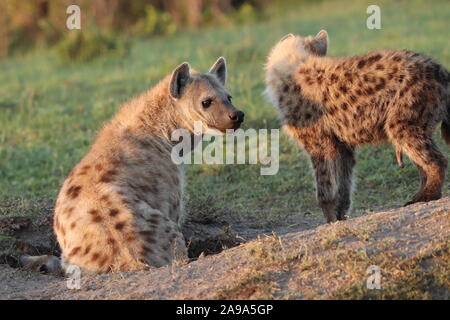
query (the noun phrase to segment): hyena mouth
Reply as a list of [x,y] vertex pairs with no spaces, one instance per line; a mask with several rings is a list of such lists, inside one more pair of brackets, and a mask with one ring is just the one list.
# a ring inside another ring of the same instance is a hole
[[220,132],[220,133],[225,135],[226,134],[228,133],[227,130],[234,130],[232,131],[239,129],[242,123],[243,122],[240,122],[233,125],[228,128],[223,128],[214,126],[210,126],[208,127],[210,131]]

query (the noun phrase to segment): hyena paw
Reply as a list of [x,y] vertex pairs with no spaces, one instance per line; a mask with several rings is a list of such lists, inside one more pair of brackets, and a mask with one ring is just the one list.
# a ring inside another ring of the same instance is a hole
[[338,221],[342,221],[347,220],[348,216],[346,212],[340,212],[339,214],[338,212],[336,216]]
[[436,192],[438,193],[424,194],[419,194],[413,197],[413,199],[405,204],[404,206],[408,206],[415,203],[422,202],[427,202],[437,200],[441,198],[442,194],[441,192]]
[[36,272],[46,273],[47,274],[62,275],[63,273],[61,266],[60,260],[56,257],[51,255],[33,256],[24,255],[20,257],[19,261],[22,267]]

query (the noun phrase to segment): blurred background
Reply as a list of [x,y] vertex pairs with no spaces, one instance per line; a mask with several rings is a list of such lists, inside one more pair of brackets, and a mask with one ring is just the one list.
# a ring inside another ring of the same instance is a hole
[[[103,52],[114,49],[118,38],[131,36],[136,37],[167,36],[183,30],[198,30],[202,28],[214,26],[248,23],[267,18],[269,14],[268,8],[283,7],[295,1],[242,0],[103,0],[1,0],[0,5],[0,56],[5,56],[39,47],[59,46],[59,53],[73,59],[88,60]],[[83,32],[68,33],[66,29],[65,12],[67,7],[72,4],[76,4],[81,8]],[[82,53],[88,50],[92,52],[87,55]]]
[[[305,36],[326,28],[330,37],[329,56],[354,55],[384,48],[413,50],[431,56],[450,69],[450,1],[446,0],[378,0],[296,0],[165,0],[0,0],[0,216],[27,216],[44,215],[50,217],[59,188],[70,170],[86,153],[102,125],[112,117],[122,103],[151,87],[183,61],[188,61],[198,71],[206,71],[219,56],[227,57],[229,72],[228,85],[235,105],[246,113],[244,128],[280,128],[277,112],[264,98],[264,62],[271,47],[285,34],[294,33]],[[260,176],[260,165],[187,165],[187,180],[188,210],[204,212],[207,216],[234,221],[244,221],[246,227],[281,224],[293,226],[303,223],[304,216],[316,216],[320,223],[323,215],[315,203],[314,184],[307,157],[282,134],[280,149],[280,170],[276,176]],[[397,167],[392,146],[386,145],[361,148],[358,154],[354,211],[361,212],[402,205],[416,192],[419,186],[419,177],[416,167],[407,160],[403,170]],[[70,30],[66,27],[67,7],[75,3],[81,7],[81,30]],[[381,11],[381,30],[367,29],[367,6],[377,4]],[[443,143],[439,133],[435,135],[441,149],[449,156],[448,148]],[[449,173],[443,195],[449,195]]]

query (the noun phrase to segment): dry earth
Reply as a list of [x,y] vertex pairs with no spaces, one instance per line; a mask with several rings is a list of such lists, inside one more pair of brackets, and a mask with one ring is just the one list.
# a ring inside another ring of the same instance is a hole
[[[0,266],[0,299],[273,299],[450,299],[450,197],[441,200],[359,216],[344,222],[316,226],[321,223],[316,217],[302,217],[290,230],[287,226],[274,228],[278,233],[270,234],[270,228],[262,229],[250,228],[246,232],[244,224],[194,225],[199,221],[191,221],[191,226],[201,231],[189,234],[195,249],[190,252],[194,256],[199,254],[203,246],[211,253],[219,251],[218,244],[227,245],[239,244],[218,254],[202,255],[195,260],[161,268],[138,272],[83,276],[80,290],[68,290],[65,278],[27,271],[17,267],[13,256],[4,252]],[[40,228],[46,223],[33,227],[24,241],[28,223],[25,219],[0,220],[0,231],[4,234],[5,230],[16,237],[13,246],[17,249],[21,245],[22,252],[58,253],[51,238],[41,239],[45,233]],[[367,267],[375,265],[381,268],[381,290],[370,290],[366,288]],[[262,235],[252,240],[243,241],[253,237],[258,234]]]

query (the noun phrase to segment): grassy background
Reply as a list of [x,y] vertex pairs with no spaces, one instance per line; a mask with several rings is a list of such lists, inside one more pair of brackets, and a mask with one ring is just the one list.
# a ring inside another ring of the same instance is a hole
[[[272,45],[285,34],[291,32],[303,35],[314,34],[321,29],[328,30],[330,37],[329,56],[352,55],[383,48],[401,49],[406,48],[430,55],[450,69],[450,44],[448,37],[450,14],[450,2],[445,0],[425,1],[376,1],[381,8],[382,30],[367,30],[366,23],[368,1],[343,1],[313,1],[281,11],[274,9],[268,20],[252,24],[207,29],[199,32],[186,32],[172,36],[142,40],[131,40],[129,53],[119,56],[106,56],[87,63],[61,64],[48,50],[38,51],[31,54],[9,58],[0,62],[0,215],[33,214],[39,212],[41,206],[55,200],[59,188],[69,171],[87,151],[101,125],[110,118],[123,102],[153,85],[182,61],[189,61],[196,70],[206,71],[219,55],[227,57],[229,70],[229,88],[233,95],[235,105],[246,113],[245,128],[279,128],[276,112],[262,96],[265,58]],[[200,207],[205,203],[212,212],[221,209],[232,218],[250,220],[256,223],[281,221],[290,216],[302,215],[307,211],[317,215],[321,214],[315,203],[313,179],[305,156],[286,137],[282,137],[279,174],[272,176],[260,176],[258,165],[191,165],[187,167],[188,182],[187,191],[191,207]],[[373,146],[359,149],[357,169],[357,189],[354,195],[354,210],[368,210],[401,205],[418,190],[419,183],[418,171],[407,159],[405,169],[397,169],[392,148],[388,146]],[[444,153],[450,153],[437,132],[436,137]],[[449,195],[449,177],[443,193]]]

